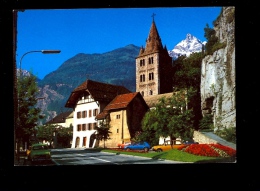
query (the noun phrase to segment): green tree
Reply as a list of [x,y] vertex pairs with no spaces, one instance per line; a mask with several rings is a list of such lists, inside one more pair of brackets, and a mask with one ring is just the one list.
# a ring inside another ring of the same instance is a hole
[[146,113],[142,121],[142,129],[145,134],[149,134],[156,139],[158,145],[158,137],[166,137],[170,136],[170,139],[173,140],[180,136],[183,139],[190,138],[192,137],[193,129],[193,120],[192,122],[193,115],[193,111],[187,109],[187,100],[192,92],[192,91],[181,90],[177,93],[174,93],[171,98],[166,99],[168,98],[162,97],[156,105],[155,108]]
[[210,28],[208,24],[206,24],[206,27],[204,29],[204,36],[207,40],[207,42],[205,46],[205,54],[208,55],[212,54],[215,50],[214,48],[218,42],[218,38],[215,35],[215,30],[211,28]]
[[72,125],[69,127],[62,127],[58,129],[57,137],[57,141],[59,145],[60,144],[63,147],[70,147],[70,143],[72,139],[73,135],[73,127]]
[[193,89],[193,95],[192,93],[189,99],[188,106],[189,109],[193,109],[194,115],[193,120],[194,124],[193,124],[195,129],[199,129],[199,121],[200,121],[202,117],[201,106],[200,85],[201,81],[201,65],[203,57],[203,53],[199,52],[200,53],[194,53],[192,54],[188,57],[184,56],[180,56],[177,60],[174,61],[174,67],[173,80],[175,88],[174,90],[176,91],[180,89]]
[[40,109],[35,107],[35,106],[37,102],[37,97],[39,89],[38,88],[36,82],[36,77],[32,75],[27,75],[29,76],[22,76],[18,77],[17,85],[18,101],[18,123],[16,129],[16,138],[18,141],[18,149],[20,146],[20,142],[29,142],[30,137],[34,132],[37,125],[38,120],[43,118],[44,117],[40,114],[41,110]]
[[105,147],[105,141],[109,139],[110,139],[109,134],[113,133],[110,130],[110,125],[104,124],[103,120],[98,127],[97,125],[95,128],[96,131],[97,129],[96,135],[95,133],[95,137],[96,139],[101,141],[104,140],[104,149]]
[[36,132],[37,139],[41,141],[45,140],[51,143],[53,140],[53,132],[57,130],[55,129],[59,126],[51,124],[50,124],[46,125],[40,126],[37,128],[37,134]]
[[212,129],[214,126],[213,122],[213,118],[212,114],[206,114],[200,121],[199,125],[199,129],[202,130],[214,130]]

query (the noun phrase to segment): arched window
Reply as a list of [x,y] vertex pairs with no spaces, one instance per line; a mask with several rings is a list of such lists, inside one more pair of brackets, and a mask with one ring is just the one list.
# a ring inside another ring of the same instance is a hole
[[153,95],[153,93],[151,89],[149,92],[149,95]]
[[153,57],[149,57],[149,64],[152,64],[153,62]]

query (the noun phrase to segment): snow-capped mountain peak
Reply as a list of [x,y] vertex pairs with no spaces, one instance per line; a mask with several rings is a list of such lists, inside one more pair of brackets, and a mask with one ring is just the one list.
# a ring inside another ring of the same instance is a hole
[[201,52],[202,50],[202,46],[206,44],[206,41],[204,42],[201,41],[194,36],[188,33],[186,36],[186,38],[177,44],[174,48],[174,49],[168,51],[169,55],[174,59],[176,59],[181,55],[186,55],[188,57],[191,53],[196,52]]

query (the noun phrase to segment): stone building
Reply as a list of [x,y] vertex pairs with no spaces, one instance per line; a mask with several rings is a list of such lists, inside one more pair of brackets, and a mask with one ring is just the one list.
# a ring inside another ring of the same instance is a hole
[[96,116],[97,122],[103,122],[103,124],[109,124],[110,128],[111,134],[109,135],[110,139],[106,140],[104,144],[104,140],[100,141],[99,146],[103,145],[103,144],[107,147],[117,147],[118,143],[130,142],[133,137],[134,137],[136,132],[141,130],[141,123],[142,119],[149,108],[145,101],[139,92],[132,93],[122,94],[115,97],[104,109],[101,113]]
[[162,42],[157,29],[154,19],[153,19],[152,23],[148,37],[146,41],[146,48],[141,47],[139,54],[136,59],[136,92],[140,92],[142,96],[156,95],[166,93],[173,92],[172,74],[172,59],[169,55],[166,46],[163,47]]

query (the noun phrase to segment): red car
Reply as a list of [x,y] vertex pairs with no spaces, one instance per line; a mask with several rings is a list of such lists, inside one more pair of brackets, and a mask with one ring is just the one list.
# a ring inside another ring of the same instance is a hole
[[131,144],[131,142],[127,142],[123,143],[119,143],[118,146],[118,147],[123,149],[125,146]]

